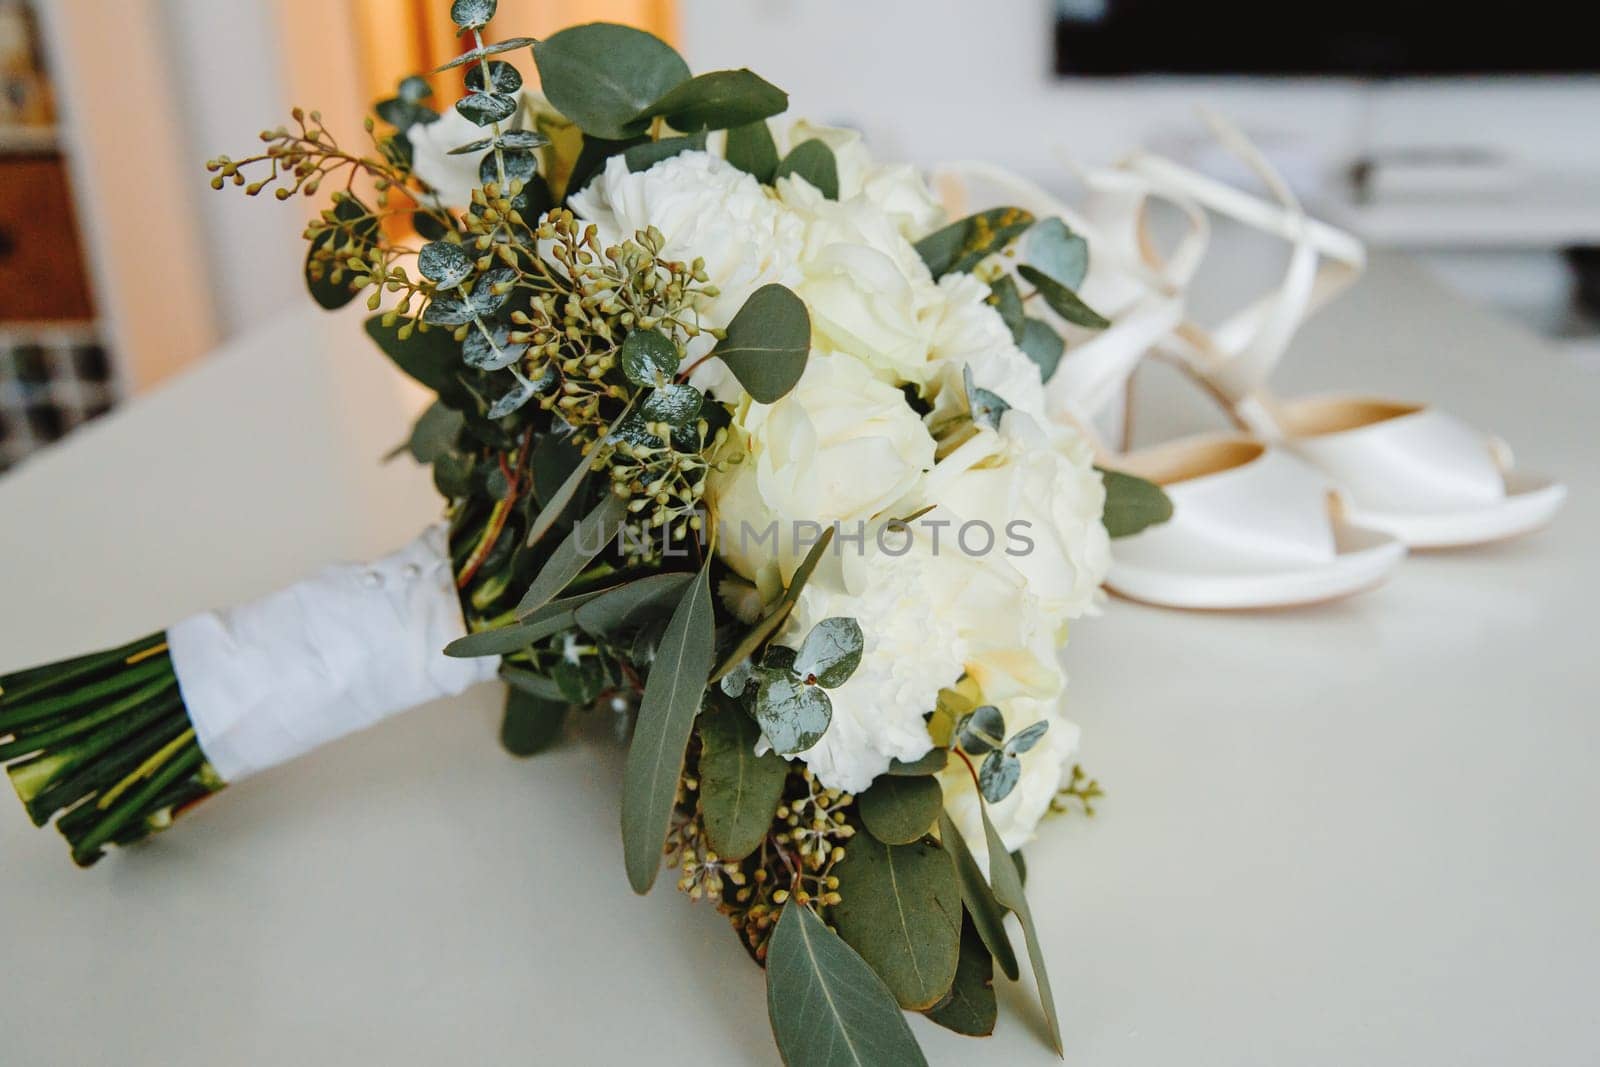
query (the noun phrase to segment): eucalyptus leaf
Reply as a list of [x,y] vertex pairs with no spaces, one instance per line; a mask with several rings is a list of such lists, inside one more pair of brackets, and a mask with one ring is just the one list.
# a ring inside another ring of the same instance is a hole
[[452,407],[465,408],[475,405],[472,396],[463,387],[457,375],[461,364],[461,348],[446,331],[432,330],[425,333],[417,329],[404,341],[399,336],[399,325],[387,326],[383,324],[383,314],[370,316],[365,322],[366,332],[376,345],[405,373],[430,390],[438,394],[441,400]]
[[673,612],[648,674],[624,771],[621,825],[628,876],[635,893],[647,893],[657,877],[682,771],[687,744],[705,693],[715,653],[714,619],[708,559]]
[[418,255],[417,270],[428,280],[440,289],[455,289],[475,273],[474,259],[460,243],[442,240],[425,244]]
[[929,750],[927,754],[917,760],[908,762],[893,758],[886,774],[898,776],[915,776],[935,774],[944,769],[948,762],[948,750],[935,746]]
[[792,578],[783,596],[768,615],[759,621],[717,668],[712,677],[713,682],[719,680],[730,673],[741,663],[749,659],[760,646],[782,625],[811,575],[832,542],[835,529],[830,526],[811,548]]
[[765,120],[728,129],[725,151],[726,162],[751,175],[764,184],[772,184],[779,162],[775,141]]
[[930,831],[943,809],[943,796],[939,781],[931,775],[917,777],[882,775],[856,800],[859,813],[866,830],[881,843],[892,845],[905,845],[919,840]]
[[503,150],[498,154],[486,153],[480,162],[479,177],[481,185],[502,185],[501,178],[503,171],[504,177],[502,192],[507,192],[515,182],[529,183],[537,176],[539,164],[537,155],[533,151],[515,150]]
[[1065,349],[1065,340],[1051,327],[1040,319],[1029,317],[1024,321],[1019,347],[1039,368],[1042,380],[1048,382],[1058,368]]
[[550,679],[525,668],[503,663],[498,672],[499,676],[509,687],[546,701],[560,701],[562,697],[559,687]]
[[1003,274],[991,283],[991,295],[988,301],[996,310],[1012,335],[1014,341],[1020,346],[1024,341],[1025,313],[1023,303],[1014,279],[1010,274]]
[[748,687],[755,679],[755,666],[747,659],[742,661],[722,677],[719,682],[719,688],[725,695],[736,698],[742,696]]
[[775,812],[781,800],[788,773],[789,763],[771,751],[758,756],[755,751],[762,730],[731,701],[713,698],[701,714],[698,727],[702,745],[698,766],[701,815],[707,837],[721,862],[739,861],[758,848],[771,828]]
[[602,171],[611,157],[625,152],[631,148],[651,143],[647,137],[636,135],[616,140],[605,139],[586,134],[582,138],[581,149],[571,168],[563,193],[564,197],[569,198],[580,191]]
[[957,971],[950,993],[937,1005],[924,1013],[934,1022],[957,1033],[978,1037],[991,1035],[997,1022],[998,1006],[994,985],[994,961],[968,915],[963,922]]
[[972,755],[979,755],[998,749],[1003,745],[1006,729],[1003,714],[995,705],[981,705],[962,717],[956,725],[956,737],[963,750]]
[[903,1009],[921,1011],[935,1006],[951,989],[959,958],[961,895],[950,855],[930,840],[899,846],[883,844],[870,835],[858,835],[852,838],[843,860],[832,868],[843,901],[832,909],[836,929],[884,981]]
[[1015,913],[1023,929],[1029,957],[1053,1048],[1058,1056],[1063,1054],[1063,1045],[1056,1005],[1031,910],[1024,894],[1021,874],[989,817],[986,805],[979,801],[989,856],[990,882],[998,903]]
[[773,1034],[786,1067],[926,1067],[927,1062],[891,992],[873,969],[804,905],[791,901],[782,911],[769,945],[766,963],[768,1012]]
[[[536,544],[558,520],[580,488],[593,466],[595,457],[580,455],[575,465],[567,476],[545,501],[541,510],[532,523],[525,543],[529,546]],[[612,424],[608,433],[614,431],[631,413],[631,407],[624,410]]]
[[578,522],[551,555],[515,609],[516,616],[524,621],[572,583],[583,571],[590,561],[614,540],[628,516],[625,500],[608,491],[600,503],[591,512]]
[[634,384],[644,386],[658,386],[668,381],[677,369],[680,357],[678,346],[672,339],[654,329],[635,329],[627,335],[620,348],[619,359],[624,375]]
[[823,141],[811,138],[794,147],[778,164],[774,172],[773,181],[786,177],[803,178],[819,191],[826,199],[837,200],[839,195],[839,182],[837,160],[831,148]]
[[704,396],[697,388],[684,384],[671,384],[655,389],[640,401],[639,413],[647,422],[666,423],[676,429],[693,425],[703,407]]
[[[308,290],[320,307],[326,310],[337,310],[350,304],[360,291],[352,285],[354,273],[348,266],[340,264],[341,278],[336,283],[332,277],[335,266],[324,260],[317,260],[317,256],[333,242],[343,243],[348,237],[363,254],[378,235],[378,221],[355,196],[345,196],[333,209],[335,216],[343,225],[338,229],[323,231],[308,247],[304,275]],[[320,275],[313,276],[313,263]]]
[[514,94],[523,87],[523,78],[515,66],[508,62],[497,60],[487,62],[489,73],[487,84],[484,73],[484,64],[478,64],[468,69],[465,76],[466,87],[473,93],[487,93],[507,95]]
[[963,369],[963,379],[971,417],[976,424],[998,430],[1005,412],[1011,410],[1011,405],[1003,398],[989,390],[978,387],[974,384],[971,367],[966,365]]
[[1089,248],[1086,240],[1071,230],[1062,219],[1051,217],[1039,221],[1026,235],[1024,252],[1027,262],[1069,289],[1076,290],[1084,282],[1089,266]]
[[520,106],[519,97],[487,92],[471,93],[457,101],[455,107],[460,114],[478,126],[486,127],[498,122],[504,122],[516,114]]
[[500,734],[501,745],[511,754],[522,757],[530,756],[549,748],[560,738],[564,721],[569,705],[562,700],[543,700],[513,687],[508,693]]
[[1068,322],[1082,327],[1099,330],[1110,326],[1110,322],[1083,302],[1073,290],[1050,276],[1027,264],[1018,267],[1018,274],[1036,287],[1040,295],[1054,312]]
[[680,601],[693,575],[685,571],[647,576],[606,591],[574,609],[574,621],[578,627],[592,634],[606,635],[638,628],[654,616],[665,612]]
[[1171,500],[1160,487],[1151,482],[1126,473],[1100,468],[1106,493],[1103,511],[1103,522],[1110,537],[1117,538],[1132,536],[1149,527],[1166,522],[1173,516],[1173,506]]
[[1050,725],[1048,720],[1041,720],[1019,731],[1006,742],[1005,751],[1015,754],[1020,754],[1030,751],[1044,735],[1047,731]]
[[453,23],[463,31],[481,29],[493,18],[496,12],[498,0],[454,0],[451,7],[450,16]]
[[441,456],[454,450],[458,436],[465,422],[462,413],[436,401],[426,409],[415,424],[407,444],[410,453],[419,463],[431,464]]
[[788,107],[788,95],[747,69],[718,71],[702,74],[676,86],[640,114],[641,120],[662,116],[672,128],[687,133],[725,129],[746,125],[782,113]]
[[996,751],[989,752],[979,767],[979,786],[984,799],[991,803],[999,803],[1011,794],[1020,780],[1021,765],[1017,756],[1008,751]]
[[646,171],[658,163],[688,151],[704,151],[707,139],[702,132],[688,136],[664,138],[659,140],[642,142],[625,150],[623,156],[629,171],[635,173]]
[[468,51],[457,56],[435,69],[432,73],[441,73],[470,64],[476,64],[487,58],[535,45],[536,39],[522,37],[508,39]]
[[1034,224],[1034,217],[1025,211],[1012,207],[997,207],[956,221],[918,241],[914,246],[936,280],[948,273],[970,272],[989,256],[1000,251]]
[[1000,904],[959,830],[947,812],[941,811],[939,818],[939,833],[941,844],[952,857],[965,909],[988,951],[1009,979],[1016,982],[1020,973],[1019,964],[1004,925],[1006,908]]
[[514,386],[491,404],[484,416],[492,421],[509,416],[524,407],[539,391],[539,383],[525,378],[519,378]]
[[589,135],[617,141],[643,130],[649,121],[639,115],[678,85],[690,79],[689,67],[668,44],[644,31],[610,23],[593,23],[565,29],[535,44],[534,51],[544,94],[555,108]]
[[529,151],[541,148],[551,143],[547,134],[534,130],[509,130],[502,133],[495,141],[498,147],[508,151]]
[[805,684],[789,672],[763,669],[757,672],[759,681],[750,711],[777,753],[787,755],[803,751],[815,745],[825,733],[831,721],[832,705],[827,693],[819,687]]
[[793,668],[796,673],[805,679],[815,678],[817,684],[830,689],[843,685],[858,668],[863,656],[864,636],[855,618],[833,617],[820,620],[805,638],[797,652]]
[[810,316],[803,301],[784,285],[772,283],[755,290],[728,325],[724,339],[713,349],[713,354],[722,359],[753,399],[760,403],[773,403],[788,393],[803,375],[811,340]]
[[480,138],[466,144],[450,149],[446,154],[451,156],[472,154],[486,151],[494,145],[496,139],[492,137]]
[[[489,334],[476,329],[469,334],[463,345],[462,358],[467,365],[482,371],[497,371],[519,362],[531,346],[527,343],[510,343],[509,330],[503,326],[494,326]],[[552,376],[546,387],[554,382]]]

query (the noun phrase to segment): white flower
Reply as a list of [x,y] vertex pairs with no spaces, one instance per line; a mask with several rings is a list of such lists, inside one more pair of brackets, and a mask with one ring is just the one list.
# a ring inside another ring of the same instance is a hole
[[[1050,726],[1032,749],[1019,755],[1022,773],[1013,791],[998,803],[988,805],[989,817],[1007,850],[1014,852],[1031,841],[1079,747],[1080,732],[1078,726],[1059,715],[1060,694],[1046,700],[1020,699],[997,704],[1004,716],[1008,737],[1036,722],[1047,721]],[[939,776],[946,809],[984,872],[988,872],[988,849],[980,811],[979,794],[965,762],[954,756]],[[974,758],[974,766],[981,766],[981,759]]]
[[481,187],[479,169],[484,153],[449,155],[450,150],[487,137],[488,133],[451,107],[435,122],[412,125],[407,132],[413,151],[412,173],[434,190],[439,205],[448,209],[465,210],[470,206],[473,192]]
[[970,369],[974,385],[996,394],[1014,409],[1025,412],[1041,424],[1047,423],[1044,388],[1039,367],[1015,345],[1011,332],[996,309],[986,302],[991,290],[971,274],[955,273],[944,276],[938,284],[943,301],[929,312],[934,339],[930,356],[936,367],[930,387],[935,406],[931,418],[935,424],[966,408],[964,372]]
[[934,328],[926,313],[942,302],[938,288],[923,261],[886,213],[864,198],[841,201],[828,200],[801,178],[779,178],[777,185],[781,200],[805,222],[800,278],[794,287],[810,310],[815,343],[863,360],[890,384],[923,383],[932,370],[927,360]]
[[[747,401],[731,427],[729,457],[738,461],[711,476],[706,492],[721,529],[717,550],[736,572],[755,581],[765,567],[776,567],[786,583],[806,548],[795,544],[794,523],[866,522],[906,494],[933,464],[934,441],[898,389],[875,378],[864,364],[845,355],[813,350],[800,381],[791,392],[770,406]],[[778,528],[776,540],[762,540],[762,535],[774,522]]]
[[[698,309],[702,326],[721,328],[729,323],[756,289],[771,282],[793,285],[798,281],[804,226],[752,177],[706,151],[683,152],[638,173],[631,172],[622,156],[612,156],[601,175],[569,200],[573,212],[598,226],[602,246],[615,245],[652,226],[665,237],[662,258],[687,262],[702,258],[711,283],[720,293],[703,301]],[[742,391],[720,360],[708,360],[689,380],[698,387],[725,401],[736,400]],[[687,345],[686,360],[696,361],[714,346],[714,339],[704,333]]]
[[866,570],[868,581],[852,596],[824,579],[808,582],[777,641],[797,648],[817,622],[830,617],[855,618],[864,635],[864,653],[860,665],[844,684],[827,692],[833,708],[831,723],[818,743],[798,756],[826,787],[859,793],[888,768],[892,759],[915,760],[933,748],[925,718],[936,707],[939,691],[960,678],[964,653],[949,605],[936,603],[936,587],[927,574],[932,558],[921,551],[898,556],[875,554]]
[[1065,640],[1065,621],[1082,615],[1092,608],[1111,561],[1109,538],[1102,522],[1105,494],[1101,476],[1093,467],[1092,451],[1080,435],[1061,428],[1053,437],[1020,410],[1004,414],[999,432],[983,430],[968,450],[991,447],[994,451],[977,463],[967,463],[960,449],[926,483],[939,502],[967,520],[984,520],[1002,530],[1018,522],[1019,544],[1005,551],[1004,561],[1021,574],[1049,620],[1057,642]]
[[886,214],[901,235],[914,242],[947,222],[945,211],[921,174],[909,164],[876,165],[866,149],[861,133],[854,129],[822,126],[800,119],[791,125],[786,138],[786,151],[808,140],[821,140],[834,154],[839,181],[839,199],[846,202],[859,196]]

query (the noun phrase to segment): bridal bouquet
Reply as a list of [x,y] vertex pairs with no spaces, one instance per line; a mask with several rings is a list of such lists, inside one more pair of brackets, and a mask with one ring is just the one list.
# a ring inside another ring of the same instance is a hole
[[[767,975],[771,1028],[789,1064],[923,1062],[901,1009],[972,1035],[995,1025],[994,969],[1015,980],[1027,955],[1057,1050],[1060,1033],[1016,854],[1051,807],[1098,793],[1073,764],[1078,729],[1063,717],[1060,651],[1070,620],[1090,610],[1109,560],[1108,536],[1161,519],[1160,493],[1136,479],[1098,472],[1080,436],[1046,419],[1044,384],[1072,336],[1105,323],[1075,296],[1088,256],[1079,236],[1010,208],[950,221],[913,168],[875,163],[854,133],[776,119],[788,97],[747,69],[693,75],[669,45],[623,25],[585,24],[540,41],[485,39],[495,0],[455,0],[469,93],[442,116],[421,77],[378,106],[364,153],[342,147],[314,112],[264,134],[261,155],[213,160],[214,186],[328,198],[307,232],[306,282],[330,309],[366,295],[373,343],[436,396],[405,446],[431,469],[449,520],[373,565],[337,567],[250,605],[196,616],[128,646],[0,678],[0,757],[35,822],[55,820],[80,865],[168,826],[175,815],[232,782],[394,713],[498,675],[509,689],[502,741],[521,755],[557,742],[565,716],[600,706],[635,716],[621,790],[626,876],[642,894],[666,861],[689,897],[714,902]],[[544,95],[527,92],[512,57],[531,48]],[[1006,915],[1018,918],[1026,952],[1013,947]]]

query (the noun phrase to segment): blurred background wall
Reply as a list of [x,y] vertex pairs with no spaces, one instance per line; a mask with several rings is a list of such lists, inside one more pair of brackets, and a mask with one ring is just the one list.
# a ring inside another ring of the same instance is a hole
[[[881,153],[924,162],[971,156],[1001,162],[1048,184],[1064,181],[1066,159],[1101,164],[1141,144],[1229,176],[1193,117],[1197,103],[1223,110],[1259,141],[1316,209],[1378,244],[1422,256],[1450,283],[1588,351],[1594,348],[1590,321],[1574,299],[1600,245],[1600,145],[1592,133],[1600,105],[1600,53],[1574,58],[1550,0],[1525,0],[1514,18],[1445,24],[1420,0],[1349,0],[1333,13],[1271,0],[1223,0],[1201,7],[1178,0],[501,0],[498,34],[540,36],[572,23],[603,18],[641,26],[674,42],[697,70],[749,65],[792,94],[795,112],[863,129]],[[365,109],[406,73],[433,68],[459,50],[443,0],[0,0],[0,142],[0,254],[2,272],[32,277],[47,266],[82,280],[74,307],[29,307],[0,283],[0,465],[128,394],[154,385],[238,334],[302,304],[298,221],[309,208],[212,193],[202,163],[216,153],[248,154],[257,130],[283,122],[292,105],[318,106],[337,135],[356,142]],[[1457,61],[1425,41],[1476,47],[1458,70],[1418,69]],[[1376,11],[1398,46],[1377,31],[1351,38],[1348,30]],[[55,404],[63,417],[35,419],[15,412]],[[100,376],[93,382],[71,370],[82,362]],[[1531,69],[1489,73],[1515,59]]]

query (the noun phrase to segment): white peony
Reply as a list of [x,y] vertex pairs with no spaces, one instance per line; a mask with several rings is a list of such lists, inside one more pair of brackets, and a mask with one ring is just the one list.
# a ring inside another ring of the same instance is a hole
[[[1013,852],[1030,842],[1079,749],[1080,728],[1059,714],[1060,693],[1047,700],[1021,699],[995,703],[1004,715],[1008,737],[1036,722],[1047,721],[1050,725],[1033,749],[1019,755],[1022,773],[1013,791],[999,803],[987,805],[990,818],[1007,850]],[[988,871],[988,850],[977,789],[966,763],[954,756],[939,776],[947,811],[983,870]],[[974,758],[974,766],[981,766],[981,759]]]
[[[732,463],[709,478],[706,495],[722,531],[718,551],[734,570],[748,579],[767,578],[762,568],[775,567],[786,583],[808,546],[795,544],[794,523],[854,523],[872,519],[909,492],[933,463],[934,441],[898,389],[877,379],[864,364],[845,355],[813,350],[800,380],[791,392],[770,406],[746,401],[731,427],[729,454],[720,458]],[[747,531],[761,532],[777,523],[776,544],[747,535]]]
[[942,303],[939,289],[923,261],[886,213],[862,197],[846,201],[829,200],[801,178],[779,178],[777,186],[782,201],[805,223],[799,282],[793,287],[810,309],[815,342],[865,362],[890,384],[924,383],[933,369],[927,360],[934,332],[927,313]]
[[[632,173],[621,155],[610,158],[602,174],[568,201],[575,214],[597,225],[603,246],[615,245],[652,226],[664,236],[663,258],[690,262],[700,257],[718,296],[704,300],[698,309],[703,326],[721,328],[728,324],[755,290],[773,281],[794,287],[799,279],[804,226],[753,178],[720,158],[702,151],[691,151],[664,160],[642,172]],[[735,401],[742,391],[720,360],[707,360],[695,373],[690,382],[722,401]],[[714,339],[703,333],[687,346],[686,359],[696,361],[714,346]]]
[[866,150],[862,134],[854,129],[822,126],[801,119],[792,124],[781,146],[785,152],[808,140],[820,140],[833,151],[839,180],[839,199],[846,202],[859,196],[886,214],[900,234],[913,242],[944,225],[947,219],[944,209],[920,173],[908,164],[876,165]]
[[935,367],[929,386],[934,404],[932,420],[935,424],[966,410],[964,371],[970,370],[974,385],[989,391],[1042,424],[1047,422],[1043,381],[1038,365],[1019,349],[998,311],[986,302],[991,290],[971,274],[957,273],[944,276],[938,284],[943,301],[929,311],[934,339],[930,355]]
[[934,561],[922,551],[895,556],[874,552],[869,541],[868,580],[852,595],[826,580],[814,578],[802,591],[794,611],[776,639],[781,644],[797,648],[814,625],[827,617],[854,617],[863,631],[865,646],[861,664],[843,685],[828,692],[833,711],[829,727],[818,743],[798,756],[825,786],[859,793],[888,768],[892,759],[917,760],[934,746],[924,718],[936,708],[939,690],[958,681],[965,656],[950,605],[936,602],[937,586],[927,574]]
[[413,173],[434,190],[439,206],[463,212],[469,207],[474,191],[480,188],[479,169],[484,153],[449,155],[450,150],[484,138],[488,133],[450,107],[436,122],[412,125],[406,133],[413,150]]
[[[982,519],[1002,530],[1011,522],[1026,523],[1019,531],[1032,546],[1020,544],[1004,553],[1005,562],[1021,574],[1050,622],[1055,642],[1064,642],[1066,622],[1092,609],[1111,562],[1109,538],[1102,522],[1105,494],[1102,478],[1093,466],[1092,450],[1079,434],[1061,428],[1052,437],[1027,415],[1015,409],[1003,415],[999,432],[984,430],[977,441],[995,448],[986,458],[953,474],[939,469],[928,484],[941,504],[968,520]],[[960,453],[949,458],[960,464]]]

